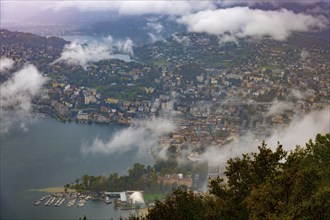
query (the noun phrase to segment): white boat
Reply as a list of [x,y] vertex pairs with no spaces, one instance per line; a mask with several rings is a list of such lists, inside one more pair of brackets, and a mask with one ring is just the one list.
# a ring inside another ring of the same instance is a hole
[[107,196],[106,196],[104,201],[105,201],[106,204],[110,204],[111,202],[110,198]]
[[38,200],[34,205],[34,206],[38,206],[41,202],[41,200]]

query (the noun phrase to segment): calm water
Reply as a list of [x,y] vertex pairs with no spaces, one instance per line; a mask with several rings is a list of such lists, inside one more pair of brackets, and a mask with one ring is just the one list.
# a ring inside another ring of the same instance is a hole
[[[88,43],[89,45],[90,43],[101,44],[110,46],[112,45],[108,45],[109,43],[106,39],[105,37],[98,37],[86,35],[76,35],[72,36],[64,36],[60,37],[67,41],[73,42],[74,41],[80,44]],[[118,53],[116,54],[112,54],[111,57],[112,59],[116,59],[121,60],[126,62],[130,62],[133,61],[129,55],[125,54]]]
[[13,131],[0,137],[1,149],[1,219],[78,219],[85,214],[90,219],[105,219],[116,218],[128,215],[126,211],[116,210],[111,203],[109,206],[102,202],[96,202],[88,201],[84,207],[80,208],[66,206],[67,200],[60,208],[52,207],[45,207],[42,205],[35,207],[32,205],[42,196],[48,193],[31,192],[30,189],[58,186],[62,186],[67,183],[71,183],[77,178],[85,174],[94,175],[99,175],[103,174],[108,175],[113,172],[117,172],[121,174],[126,174],[127,170],[136,162],[142,162],[146,164],[153,164],[151,156],[147,153],[141,156],[136,156],[138,150],[133,150],[125,153],[112,155],[85,155],[81,153],[81,144],[86,141],[91,142],[98,136],[101,139],[108,140],[116,130],[123,129],[122,127],[111,125],[93,125],[70,123],[63,124],[51,118],[42,119],[30,126],[27,133],[19,130]]

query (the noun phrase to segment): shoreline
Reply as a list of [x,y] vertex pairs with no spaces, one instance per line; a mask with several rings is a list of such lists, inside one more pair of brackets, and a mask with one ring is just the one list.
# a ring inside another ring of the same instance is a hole
[[[41,192],[50,193],[65,192],[64,187],[54,186],[56,187],[49,187],[34,189],[30,189],[27,191],[32,192]],[[74,189],[67,189],[67,192],[78,192]]]

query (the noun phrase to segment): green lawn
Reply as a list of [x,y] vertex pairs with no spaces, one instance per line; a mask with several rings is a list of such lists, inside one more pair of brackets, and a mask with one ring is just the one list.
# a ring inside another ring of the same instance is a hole
[[156,66],[160,67],[161,66],[167,65],[168,62],[164,59],[161,59],[153,61],[153,65]]
[[[43,192],[52,193],[60,192],[64,192],[64,187],[47,187],[47,188],[31,189],[29,191]],[[76,190],[72,189],[68,189],[68,192],[76,192]]]
[[148,204],[153,202],[157,199],[161,199],[165,197],[166,195],[167,194],[157,193],[144,193],[144,197],[146,204]]

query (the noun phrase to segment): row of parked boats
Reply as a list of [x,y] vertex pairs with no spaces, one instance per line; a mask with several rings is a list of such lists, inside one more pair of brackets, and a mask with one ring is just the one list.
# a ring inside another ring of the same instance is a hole
[[83,207],[85,204],[87,200],[92,199],[92,197],[90,196],[81,195],[78,193],[71,194],[59,193],[61,194],[56,194],[45,196],[44,196],[35,203],[34,206],[39,206],[41,203],[47,199],[47,200],[44,204],[44,206],[52,206],[59,207],[63,204],[66,199],[68,199],[68,201],[67,206],[70,207],[75,205],[76,201],[78,201],[77,207]]

